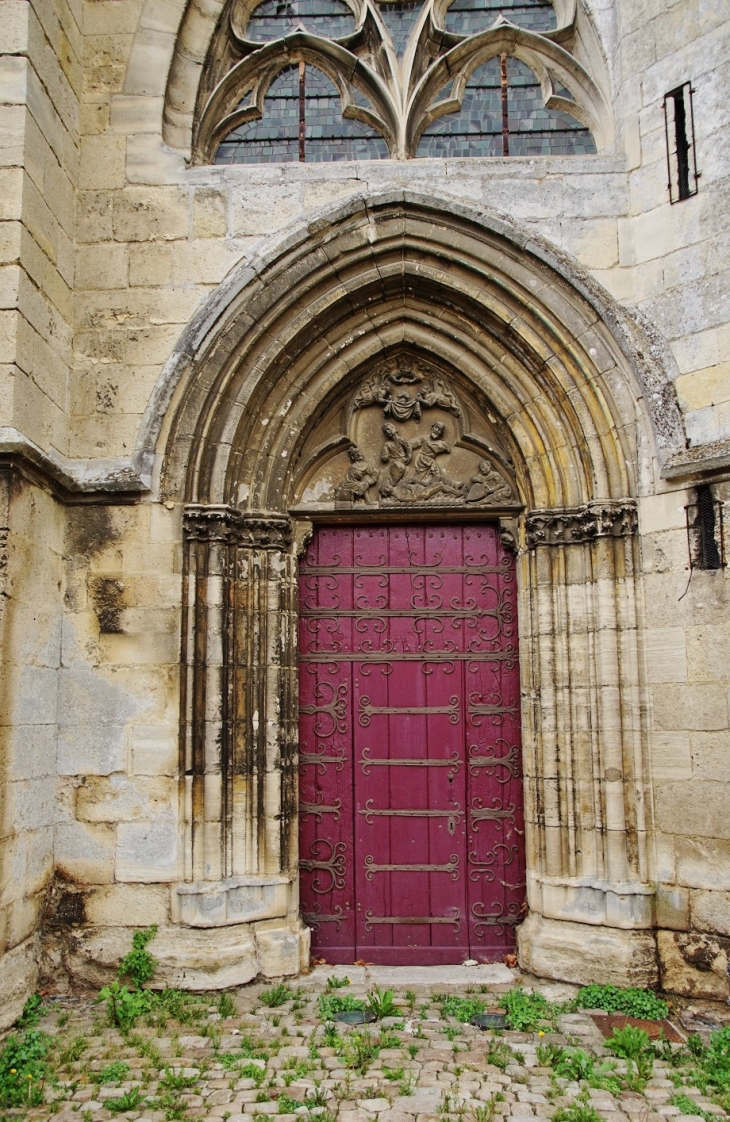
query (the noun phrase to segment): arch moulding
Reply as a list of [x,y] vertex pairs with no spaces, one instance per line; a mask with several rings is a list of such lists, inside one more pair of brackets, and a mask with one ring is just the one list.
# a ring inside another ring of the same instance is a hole
[[[264,952],[281,973],[296,972],[309,935],[299,916],[297,870],[297,558],[314,522],[334,520],[464,518],[498,521],[517,558],[529,913],[520,930],[521,963],[539,974],[584,982],[600,979],[649,983],[655,978],[654,916],[644,700],[640,660],[641,596],[636,498],[651,491],[663,461],[686,444],[662,345],[572,262],[507,219],[448,200],[402,190],[356,197],[291,228],[238,268],[198,312],[168,363],[144,421],[137,454],[140,467],[155,467],[161,499],[185,504],[181,756],[184,873],[173,891],[173,912],[181,926],[209,928],[213,941],[232,927],[260,950],[240,964],[240,981],[257,974]],[[397,367],[419,382],[462,471],[492,472],[499,485],[456,497],[416,487],[387,496],[366,473],[377,452],[358,412]],[[365,489],[348,484],[348,463],[362,466]]]

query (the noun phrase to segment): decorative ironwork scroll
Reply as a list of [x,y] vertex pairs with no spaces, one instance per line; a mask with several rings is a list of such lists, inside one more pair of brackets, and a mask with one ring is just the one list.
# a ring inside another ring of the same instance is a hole
[[427,758],[373,758],[369,757],[370,747],[363,747],[360,763],[364,775],[368,775],[370,766],[405,767],[428,768],[433,767],[448,768],[450,777],[456,774],[462,763],[458,756],[458,752],[454,751],[449,759]]
[[478,832],[478,822],[491,821],[499,822],[506,819],[514,823],[517,808],[512,804],[505,808],[500,799],[494,798],[492,807],[483,807],[481,799],[475,798],[469,810],[469,815],[472,831]]
[[[498,738],[493,747],[482,753],[477,745],[470,745],[468,751],[470,775],[477,776],[481,770],[487,776],[495,775],[498,782],[505,783],[511,778],[516,778],[520,776],[521,748],[516,744],[510,745],[502,738]],[[494,754],[494,749],[498,745],[503,745],[507,748],[506,752],[499,756]],[[504,769],[506,774],[502,779],[498,773],[498,769]]]
[[313,730],[315,735],[325,738],[332,736],[335,732],[344,733],[347,728],[347,687],[345,683],[335,686],[327,682],[319,682],[315,687],[314,694],[316,699],[324,703],[320,705],[300,705],[300,712],[304,714],[320,714]]
[[492,913],[486,913],[486,905],[482,902],[478,902],[471,907],[472,917],[477,921],[474,926],[474,932],[477,936],[485,929],[491,927],[503,928],[507,926],[517,926],[521,921],[522,917],[520,904],[510,901],[506,912],[500,904],[494,904]]
[[364,809],[360,809],[358,813],[364,816],[368,825],[372,825],[373,816],[386,817],[432,818],[446,818],[448,831],[453,836],[456,826],[460,823],[464,813],[457,803],[454,808],[449,810],[433,809],[376,809],[371,806],[373,799],[368,799]]
[[300,802],[299,807],[301,816],[313,816],[318,822],[322,821],[324,815],[332,814],[335,821],[339,821],[342,808],[342,804],[341,799],[337,798],[332,805],[324,805],[323,800],[323,794],[319,792],[313,803],[305,802]]
[[[346,845],[343,841],[334,844],[322,838],[314,840],[310,846],[310,852],[313,856],[299,861],[299,868],[308,872],[317,871],[318,875],[313,879],[310,886],[312,891],[318,894],[326,894],[335,889],[343,889],[345,884],[346,862]],[[329,878],[329,882],[321,878],[320,873],[326,874]]]
[[460,698],[455,695],[450,697],[448,706],[377,706],[372,705],[368,696],[363,695],[359,701],[359,724],[364,727],[369,726],[372,716],[396,714],[401,715],[411,715],[420,714],[424,715],[437,714],[443,714],[448,715],[451,724],[457,724],[459,720]]
[[452,916],[374,916],[370,910],[365,913],[365,931],[371,930],[373,925],[451,925],[454,932],[458,934],[463,917],[455,906]]
[[366,880],[373,881],[375,873],[386,872],[442,872],[450,874],[451,880],[455,881],[459,879],[459,856],[455,854],[450,856],[449,862],[442,864],[376,864],[372,855],[367,855],[364,859]]
[[496,697],[497,701],[493,702],[487,701],[483,694],[473,693],[469,695],[468,713],[474,726],[480,726],[482,722],[480,718],[484,716],[493,716],[497,719],[493,723],[502,725],[505,714],[515,715],[518,711],[517,704],[503,705],[497,695],[487,695]]
[[328,764],[333,764],[336,772],[342,771],[345,762],[344,749],[331,749],[335,755],[326,755],[327,748],[323,745],[317,745],[313,752],[300,751],[299,756],[300,768],[308,766],[314,766],[319,775],[324,775]]
[[321,924],[335,923],[337,932],[341,929],[344,917],[343,909],[339,906],[335,907],[334,914],[326,914],[319,912],[320,905],[316,903],[311,911],[302,912],[302,919],[315,933],[319,931]]

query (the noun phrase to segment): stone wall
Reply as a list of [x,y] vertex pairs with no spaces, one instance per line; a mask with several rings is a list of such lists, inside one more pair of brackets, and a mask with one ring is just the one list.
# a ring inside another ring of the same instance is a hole
[[[0,450],[35,447],[48,455],[46,470],[64,470],[68,489],[8,481],[4,524],[11,531],[3,631],[8,718],[3,728],[2,898],[5,947],[21,957],[31,986],[34,937],[53,863],[57,874],[47,922],[57,933],[81,922],[86,934],[74,953],[53,950],[76,972],[102,972],[127,943],[129,926],[171,923],[171,891],[184,859],[178,801],[178,756],[182,511],[156,500],[156,482],[138,505],[65,506],[71,484],[131,460],[155,385],[187,322],[232,268],[287,225],[356,193],[406,185],[505,213],[579,262],[620,303],[636,307],[672,348],[666,371],[675,384],[693,454],[662,477],[654,454],[646,452],[639,501],[642,584],[642,705],[647,716],[652,785],[646,804],[662,979],[669,989],[724,996],[730,931],[727,813],[728,688],[727,572],[693,572],[690,588],[684,507],[701,478],[719,479],[718,497],[730,498],[722,472],[730,436],[730,311],[727,278],[729,21],[722,1],[596,0],[588,6],[604,47],[607,92],[615,111],[616,146],[592,157],[191,168],[163,139],[163,114],[170,65],[183,15],[182,0],[92,0],[46,4],[4,0],[0,34]],[[662,95],[688,77],[694,81],[700,191],[695,199],[668,205]],[[270,974],[286,965],[264,928],[251,962]],[[214,4],[198,19],[199,38],[184,43],[189,59],[201,63],[216,14]],[[242,949],[233,934],[220,948],[221,978]],[[539,969],[565,977],[558,955]],[[195,931],[187,931],[192,963],[200,952]]]

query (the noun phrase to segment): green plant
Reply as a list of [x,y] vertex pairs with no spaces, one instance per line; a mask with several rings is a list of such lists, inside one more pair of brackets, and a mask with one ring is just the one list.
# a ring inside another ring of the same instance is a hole
[[278,1104],[278,1114],[289,1114],[293,1113],[303,1105],[300,1101],[296,1100],[285,1094],[279,1095]]
[[324,1043],[326,1047],[337,1048],[340,1041],[340,1036],[336,1024],[330,1021],[325,1024],[324,1037]]
[[714,1122],[714,1116],[708,1112],[703,1111],[694,1100],[687,1095],[679,1093],[672,1096],[670,1102],[672,1106],[679,1108],[683,1115],[697,1115],[705,1119],[705,1122]]
[[407,1049],[409,1053],[411,1059],[415,1059],[416,1055],[417,1055],[419,1050],[419,1046],[414,1043],[408,1045]]
[[474,1122],[493,1122],[496,1111],[496,1102],[493,1097],[483,1105],[475,1107],[473,1111]]
[[383,1070],[383,1077],[387,1080],[393,1082],[397,1082],[403,1079],[404,1075],[404,1067],[400,1067],[395,1069],[389,1069],[387,1068]]
[[367,1005],[370,1010],[379,1020],[385,1017],[391,1017],[397,1015],[397,1009],[394,1002],[394,990],[389,990],[381,991],[376,985],[370,992],[367,999]]
[[84,1036],[75,1036],[71,1042],[61,1049],[58,1055],[58,1062],[61,1067],[65,1067],[72,1063],[77,1062],[90,1045]]
[[452,1017],[462,1023],[467,1023],[476,1015],[483,1013],[486,1008],[486,1003],[482,1000],[476,997],[466,998],[461,998],[454,995],[448,997],[443,1000],[442,1009],[442,1014],[447,1017]]
[[380,1042],[366,1032],[355,1031],[348,1036],[341,1047],[341,1054],[347,1066],[361,1074],[365,1073],[370,1063],[378,1055],[380,1048]]
[[402,1042],[398,1036],[394,1032],[388,1031],[382,1031],[377,1043],[380,1048],[387,1049],[399,1048],[402,1046]]
[[319,1002],[319,1009],[321,1018],[326,1021],[332,1021],[336,1014],[343,1011],[358,1010],[364,1010],[366,1005],[364,1001],[349,994],[325,994],[320,995]]
[[294,995],[291,989],[284,983],[280,983],[275,986],[263,990],[259,996],[261,1003],[267,1007],[272,1008],[280,1006],[292,999]]
[[118,976],[120,980],[127,978],[136,989],[141,989],[153,976],[158,964],[156,959],[146,950],[147,944],[157,935],[157,926],[155,925],[147,929],[134,932],[132,943],[132,950],[119,961]]
[[601,1122],[601,1119],[596,1109],[583,1103],[575,1102],[568,1106],[560,1108],[552,1115],[552,1122]]
[[45,1010],[41,996],[37,993],[33,993],[25,1002],[21,1016],[16,1023],[16,1027],[22,1029],[34,1028],[38,1023]]
[[648,1034],[643,1030],[627,1024],[623,1029],[614,1029],[613,1035],[606,1043],[607,1049],[617,1056],[626,1060],[628,1070],[625,1079],[627,1086],[630,1090],[641,1091],[653,1071],[654,1052],[651,1046]]
[[51,1043],[50,1037],[37,1030],[30,1030],[19,1035],[14,1033],[9,1036],[0,1052],[0,1106],[9,1108],[25,1106],[36,1106],[42,1103],[44,1095],[44,1084],[47,1074],[47,1058]]
[[556,1074],[577,1082],[588,1078],[593,1074],[595,1063],[594,1058],[582,1049],[566,1048],[555,1066]]
[[97,1072],[93,1072],[90,1077],[94,1083],[105,1084],[119,1083],[126,1079],[130,1071],[129,1064],[123,1061],[116,1061]]
[[64,1012],[59,1015],[57,1019],[57,1023],[58,1027],[62,1028],[66,1026],[70,1019],[70,1015],[68,1012]]
[[542,1021],[553,1021],[553,1012],[550,1005],[542,994],[527,994],[520,986],[503,996],[502,1004],[505,1009],[508,1026],[513,1030],[527,1032],[534,1031]]
[[115,1113],[124,1113],[128,1111],[136,1111],[143,1103],[143,1096],[139,1087],[135,1087],[128,1090],[119,1098],[105,1100],[105,1107]]
[[115,980],[101,990],[96,1002],[106,1001],[107,1017],[110,1025],[117,1027],[123,1032],[128,1032],[133,1028],[139,1018],[151,1008],[154,998],[150,992],[145,990],[132,990]]
[[611,985],[590,985],[580,989],[573,1002],[574,1008],[602,1009],[609,1013],[620,1013],[640,1019],[652,1019],[661,1020],[667,1017],[669,1010],[667,1003],[660,999],[653,991],[634,988],[621,989]]
[[444,1029],[444,1033],[449,1041],[452,1043],[459,1034],[459,1030],[452,1026],[448,1026]]
[[170,1068],[166,1066],[164,1075],[160,1082],[159,1086],[164,1090],[171,1091],[178,1091],[195,1086],[198,1076],[186,1076],[181,1072],[176,1073]]
[[234,1016],[237,1011],[235,1003],[231,994],[223,991],[219,996],[217,1004],[217,1008],[220,1015],[223,1019]]
[[552,1042],[547,1044],[539,1044],[536,1049],[536,1056],[539,1066],[546,1067],[555,1067],[560,1060],[563,1054],[563,1048],[559,1045]]
[[485,1054],[485,1058],[486,1062],[495,1066],[504,1072],[510,1063],[514,1063],[517,1058],[510,1047],[506,1044],[500,1041],[495,1040],[491,1041]]
[[339,989],[350,985],[351,983],[349,977],[345,977],[339,978],[335,976],[331,976],[327,978],[326,987],[329,990]]
[[404,996],[408,1006],[410,1012],[413,1013],[416,1003],[416,995],[414,991],[409,989],[405,991]]
[[410,1097],[413,1093],[414,1081],[414,1077],[412,1073],[408,1073],[399,1083],[399,1094],[404,1097]]

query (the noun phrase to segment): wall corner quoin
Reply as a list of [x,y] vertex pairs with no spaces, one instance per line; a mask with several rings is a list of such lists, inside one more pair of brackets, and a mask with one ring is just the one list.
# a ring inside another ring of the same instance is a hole
[[598,984],[628,985],[643,988],[656,986],[659,980],[655,934],[651,931],[630,930],[548,919],[532,911],[518,930],[518,957],[522,969],[537,976],[581,985]]

